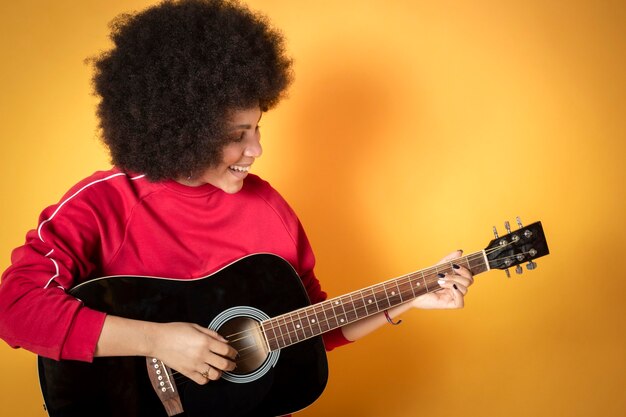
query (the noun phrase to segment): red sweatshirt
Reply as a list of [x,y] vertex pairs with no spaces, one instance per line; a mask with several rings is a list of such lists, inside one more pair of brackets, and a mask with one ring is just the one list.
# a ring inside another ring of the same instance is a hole
[[[304,231],[295,214],[285,201],[268,183],[253,175],[247,177],[240,193],[228,194],[209,184],[198,187],[188,187],[173,181],[151,182],[141,175],[130,175],[114,169],[96,173],[77,184],[60,201],[42,212],[38,229],[28,232],[25,245],[13,250],[11,266],[3,274],[0,289],[0,337],[13,347],[22,347],[45,357],[91,361],[104,322],[105,314],[86,307],[65,291],[81,282],[99,276],[122,275],[141,275],[185,279],[203,277],[248,254],[260,252],[275,253],[290,262],[301,278],[313,304],[327,298],[314,274],[314,256]],[[328,350],[348,342],[338,329],[323,336]]]

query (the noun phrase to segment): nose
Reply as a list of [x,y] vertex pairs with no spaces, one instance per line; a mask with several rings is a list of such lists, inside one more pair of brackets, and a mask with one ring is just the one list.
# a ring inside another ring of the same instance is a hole
[[244,152],[244,156],[252,157],[257,158],[262,155],[262,146],[260,142],[260,132],[252,136],[246,145]]

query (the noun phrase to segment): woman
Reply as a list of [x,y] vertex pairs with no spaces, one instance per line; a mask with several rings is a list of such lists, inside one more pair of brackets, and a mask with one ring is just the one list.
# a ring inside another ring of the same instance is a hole
[[[185,0],[163,3],[134,15],[121,15],[112,24],[113,49],[94,59],[94,88],[100,99],[98,113],[103,139],[110,152],[114,168],[91,175],[70,189],[60,202],[42,211],[39,226],[27,234],[25,244],[13,251],[12,264],[3,275],[0,290],[0,336],[13,347],[22,347],[46,358],[91,362],[96,357],[123,356],[154,356],[200,385],[219,379],[224,371],[234,370],[237,351],[213,330],[191,323],[158,323],[113,316],[87,307],[66,292],[79,283],[101,276],[140,275],[186,279],[203,277],[251,253],[268,252],[284,257],[297,271],[313,304],[326,298],[314,273],[314,255],[295,213],[269,184],[249,172],[262,153],[259,124],[263,113],[278,104],[292,80],[292,64],[286,54],[282,37],[264,17],[235,2],[220,0]],[[323,335],[328,350],[358,339],[410,308],[460,308],[473,276],[466,268],[455,266],[453,272],[440,278],[442,290]],[[459,257],[461,252],[453,252],[445,261]]]

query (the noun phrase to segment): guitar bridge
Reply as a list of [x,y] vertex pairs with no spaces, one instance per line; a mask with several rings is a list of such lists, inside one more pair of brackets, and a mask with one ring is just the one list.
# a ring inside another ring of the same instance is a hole
[[175,383],[172,377],[171,370],[161,361],[156,358],[147,357],[146,360],[147,370],[150,381],[157,395],[161,401],[169,417],[182,413],[184,411],[182,405]]

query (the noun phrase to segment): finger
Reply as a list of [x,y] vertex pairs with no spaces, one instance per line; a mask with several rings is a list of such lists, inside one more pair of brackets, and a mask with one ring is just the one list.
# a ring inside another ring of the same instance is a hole
[[194,324],[194,327],[212,339],[209,342],[209,350],[217,354],[231,359],[235,359],[237,357],[238,353],[233,347],[229,345],[227,340],[218,333],[216,331]]
[[438,265],[444,263],[451,261],[458,258],[462,256],[463,252],[462,250],[457,250],[447,255],[443,258],[437,263]]
[[452,266],[452,270],[455,275],[464,277],[473,283],[473,281],[474,281],[472,272],[466,268],[457,264],[453,263]]
[[219,370],[214,367],[209,365],[209,370],[208,372],[209,380],[211,380],[215,381],[221,378],[222,374],[222,371]]
[[445,277],[448,280],[453,282],[454,283],[459,284],[463,286],[468,287],[473,284],[473,277],[469,276],[470,277],[460,275],[452,274],[446,274]]
[[228,358],[233,360],[238,356],[238,351],[231,346],[227,344],[220,343],[218,344],[212,344],[210,347],[211,352],[215,353],[223,357]]
[[453,288],[451,290],[453,295],[455,306],[458,308],[462,308],[464,305],[464,293],[462,292],[462,288],[466,289],[465,290],[465,294],[467,292],[467,288],[461,286],[456,284],[453,284]]
[[468,286],[470,285],[470,281],[466,278],[463,277],[444,274],[440,274],[438,281],[439,286],[442,288],[449,289],[458,292],[463,297],[468,291]]
[[219,355],[210,352],[206,358],[206,363],[210,365],[213,368],[219,371],[230,371],[234,370],[236,366],[235,362],[228,359]]
[[194,381],[202,385],[203,385],[211,381],[215,381],[221,378],[222,372],[216,369],[208,364],[204,364],[205,369],[201,371],[197,371],[194,376],[200,378],[193,378]]
[[218,333],[215,331],[211,329],[195,324],[193,324],[194,328],[195,328],[205,334],[210,336],[214,339],[218,340],[222,342],[227,343],[228,341]]
[[206,376],[202,373],[206,371],[195,371],[197,372],[193,372],[189,375],[185,375],[195,382],[200,385],[204,385],[208,383],[211,379],[204,377]]

